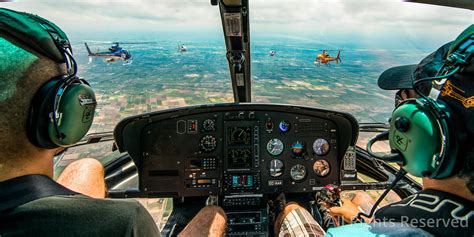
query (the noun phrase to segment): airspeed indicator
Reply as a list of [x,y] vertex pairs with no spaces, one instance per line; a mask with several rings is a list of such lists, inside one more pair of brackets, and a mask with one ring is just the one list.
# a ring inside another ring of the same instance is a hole
[[280,139],[274,138],[267,143],[267,149],[268,153],[274,156],[278,156],[279,155],[283,152],[284,148],[283,142]]

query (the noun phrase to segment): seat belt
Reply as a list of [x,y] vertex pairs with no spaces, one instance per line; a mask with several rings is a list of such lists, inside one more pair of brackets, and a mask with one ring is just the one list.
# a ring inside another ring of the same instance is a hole
[[3,215],[19,206],[41,198],[59,195],[80,195],[77,193],[64,187],[45,175],[27,175],[25,176],[17,177],[0,183],[0,216]]

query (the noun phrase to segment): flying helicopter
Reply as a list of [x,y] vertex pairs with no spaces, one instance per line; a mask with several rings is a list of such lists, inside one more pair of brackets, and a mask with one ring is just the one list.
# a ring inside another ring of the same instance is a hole
[[131,51],[126,50],[121,47],[119,42],[113,42],[108,51],[99,52],[99,50],[95,53],[92,52],[89,47],[87,43],[85,41],[85,46],[88,52],[89,60],[89,62],[91,62],[93,57],[101,57],[105,58],[105,62],[109,62],[124,61],[124,63],[131,63],[132,61],[132,56],[130,52]]
[[[329,62],[334,61],[338,64],[341,62],[340,54],[341,50],[340,49],[338,50],[322,50],[320,54],[318,54],[314,62],[315,65],[319,66],[322,64],[329,66]],[[335,57],[331,57],[328,52],[330,51],[337,51],[337,56]]]
[[181,52],[187,52],[188,51],[187,47],[183,44],[182,44],[178,46],[178,51]]

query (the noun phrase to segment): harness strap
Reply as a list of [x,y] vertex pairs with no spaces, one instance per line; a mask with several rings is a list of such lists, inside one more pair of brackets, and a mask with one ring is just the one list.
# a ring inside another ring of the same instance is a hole
[[45,175],[27,175],[0,182],[0,216],[3,215],[19,206],[41,198],[59,195],[77,195],[79,194],[64,187]]

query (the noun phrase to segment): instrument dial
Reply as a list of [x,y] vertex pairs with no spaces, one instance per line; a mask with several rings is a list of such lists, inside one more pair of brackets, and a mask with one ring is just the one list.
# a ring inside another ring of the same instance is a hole
[[329,150],[330,150],[330,146],[327,140],[320,138],[318,139],[316,139],[313,144],[313,150],[315,154],[319,156],[323,156],[327,154],[328,154]]
[[303,180],[306,176],[306,168],[302,165],[298,164],[296,165],[295,165],[291,168],[290,173],[291,178],[295,181],[299,181]]
[[274,138],[267,143],[267,149],[268,153],[274,156],[278,156],[279,155],[283,152],[284,148],[283,142],[280,139]]
[[274,159],[270,161],[270,165],[269,170],[270,176],[274,177],[278,177],[282,175],[283,173],[284,165],[282,161],[277,159]]
[[215,120],[213,119],[206,119],[203,123],[203,129],[206,131],[215,131],[216,129],[215,124]]
[[292,143],[291,150],[292,154],[297,158],[301,158],[306,152],[304,143],[297,141],[293,144]]
[[316,174],[321,177],[327,176],[330,172],[331,168],[330,169],[330,164],[325,160],[318,160],[314,163],[313,168],[313,169]]
[[201,151],[208,152],[208,153],[213,151],[216,149],[217,145],[217,140],[214,136],[210,135],[205,135],[207,136],[202,137],[199,143],[199,147]]
[[291,126],[291,124],[287,121],[281,121],[279,124],[279,128],[281,132],[281,133],[285,133],[289,131]]
[[236,127],[231,130],[230,139],[232,140],[230,140],[232,144],[239,144],[246,145],[251,144],[251,135],[252,137],[251,129],[247,127]]

